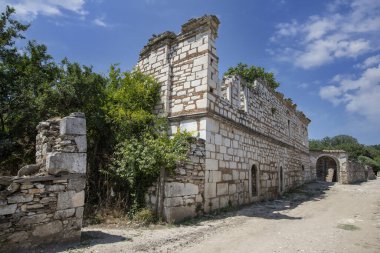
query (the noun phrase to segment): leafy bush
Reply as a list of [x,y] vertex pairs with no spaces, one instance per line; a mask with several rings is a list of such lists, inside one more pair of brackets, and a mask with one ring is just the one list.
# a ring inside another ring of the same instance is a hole
[[239,75],[250,85],[257,79],[261,79],[267,82],[267,84],[270,88],[274,90],[278,88],[280,84],[275,80],[274,74],[270,72],[266,72],[264,68],[260,67],[252,66],[249,67],[247,64],[239,63],[238,63],[236,67],[230,67],[224,74],[224,76],[237,74]]
[[156,221],[156,218],[154,214],[151,210],[146,208],[143,208],[141,209],[135,213],[133,217],[133,221],[137,222],[139,224],[144,225],[148,225]]
[[113,162],[111,168],[111,172],[127,181],[131,190],[131,194],[133,201],[133,207],[131,211],[134,212],[144,206],[146,189],[156,181],[160,173],[160,169],[163,168],[169,171],[173,171],[177,164],[186,160],[186,156],[189,149],[189,134],[177,132],[171,139],[166,133],[158,133],[156,136],[148,132],[144,132],[140,138],[133,137],[124,141],[118,145],[114,154]]

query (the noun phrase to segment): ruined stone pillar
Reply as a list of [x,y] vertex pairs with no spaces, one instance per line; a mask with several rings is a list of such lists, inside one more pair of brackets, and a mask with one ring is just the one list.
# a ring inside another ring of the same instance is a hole
[[[21,249],[27,249],[52,243],[79,242],[81,235],[81,231],[84,207],[85,193],[86,153],[87,149],[86,132],[86,121],[83,113],[73,113],[63,119],[55,118],[42,122],[37,126],[38,134],[36,138],[36,164],[24,166],[15,177],[7,178],[9,187],[0,184],[0,252]],[[6,181],[0,178],[0,182]]]

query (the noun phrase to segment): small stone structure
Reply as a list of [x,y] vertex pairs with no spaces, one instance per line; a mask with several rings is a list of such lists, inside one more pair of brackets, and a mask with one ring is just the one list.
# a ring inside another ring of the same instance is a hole
[[366,181],[369,179],[373,179],[373,173],[372,168],[363,165],[353,161],[350,161],[347,152],[340,150],[325,150],[321,151],[310,151],[310,159],[312,168],[316,171],[317,177],[318,180],[330,182],[339,182],[343,184],[349,184],[353,183]]
[[60,243],[70,241],[79,241],[81,235],[82,219],[85,194],[86,152],[87,147],[86,138],[86,121],[83,113],[74,113],[62,119],[54,118],[40,123],[37,127],[38,133],[36,139],[36,164],[23,167],[16,177],[0,177],[0,187],[8,187],[0,192],[0,252],[12,251],[19,249],[26,249],[50,243]]
[[190,162],[172,176],[161,176],[161,180],[156,186],[151,188],[147,198],[148,205],[162,213],[164,218],[177,221],[201,213],[205,213],[232,205],[241,205],[264,199],[275,198],[290,189],[315,179],[315,172],[310,165],[308,142],[308,125],[310,121],[290,100],[284,99],[282,94],[269,88],[263,80],[256,80],[253,84],[248,84],[238,76],[229,76],[219,79],[218,60],[215,43],[219,24],[217,16],[205,16],[190,20],[182,26],[181,33],[165,32],[157,36],[153,36],[141,52],[137,67],[144,73],[153,75],[161,84],[161,101],[155,108],[158,114],[168,117],[172,134],[179,129],[193,133],[194,137],[203,139],[204,144],[194,148],[203,150],[201,156],[190,155]]

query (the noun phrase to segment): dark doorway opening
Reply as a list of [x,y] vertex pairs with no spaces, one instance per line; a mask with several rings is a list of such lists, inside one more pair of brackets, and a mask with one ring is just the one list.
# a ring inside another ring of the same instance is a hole
[[258,172],[257,167],[256,165],[252,165],[251,170],[251,184],[252,196],[258,196],[258,186],[257,181],[258,177],[257,174]]
[[334,182],[338,182],[338,167],[336,162],[333,158],[325,156],[321,156],[317,161],[316,166],[317,178],[319,181]]
[[280,166],[279,179],[280,183],[279,181],[279,190],[281,194],[284,190],[284,179],[283,170],[282,166]]

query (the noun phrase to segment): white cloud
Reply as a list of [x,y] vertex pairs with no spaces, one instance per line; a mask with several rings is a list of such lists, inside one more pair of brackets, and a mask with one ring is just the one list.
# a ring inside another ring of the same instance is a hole
[[380,63],[377,66],[371,67],[364,70],[358,78],[346,77],[337,75],[332,80],[338,84],[325,86],[320,89],[320,93],[321,98],[331,102],[335,105],[342,104],[345,106],[346,111],[363,116],[367,119],[369,123],[380,124]]
[[380,63],[380,54],[372,56],[371,56],[367,58],[364,62],[360,64],[356,64],[355,67],[358,68],[365,69],[369,67],[371,67]]
[[380,42],[377,35],[380,31],[380,0],[337,0],[332,4],[328,5],[326,13],[322,15],[315,15],[308,17],[306,21],[302,22],[295,20],[285,23],[281,23],[276,26],[276,30],[274,34],[271,38],[272,42],[280,44],[279,48],[274,54],[280,59],[291,62],[297,66],[306,69],[316,67],[333,62],[337,59],[342,58],[355,58],[364,54],[378,50],[380,47]]
[[93,20],[93,23],[98,26],[105,27],[109,26],[105,23],[105,22],[103,18],[97,18]]
[[69,11],[77,14],[84,17],[87,13],[84,9],[85,0],[5,0],[0,3],[0,7],[5,7],[6,5],[10,5],[16,9],[16,16],[23,20],[30,21],[34,20],[38,15],[53,16],[59,16],[63,15],[63,11]]

